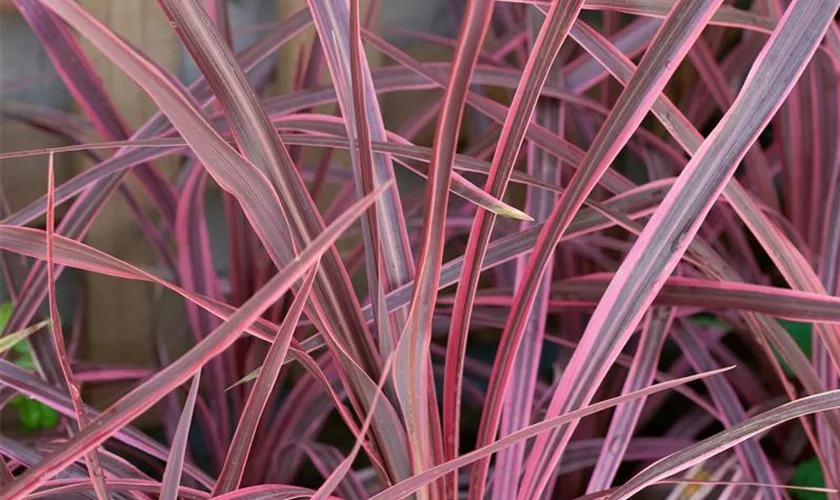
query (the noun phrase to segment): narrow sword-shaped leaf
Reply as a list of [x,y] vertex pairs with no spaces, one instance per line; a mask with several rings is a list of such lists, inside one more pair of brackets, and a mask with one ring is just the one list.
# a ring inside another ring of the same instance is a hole
[[[609,428],[604,439],[604,444],[588,483],[586,493],[592,493],[609,487],[612,483],[629,445],[646,399],[640,398],[619,405],[613,413]],[[652,383],[663,345],[671,327],[674,314],[674,308],[651,308],[646,320],[633,361],[622,389],[622,393],[632,392]]]
[[[714,60],[714,56],[707,42],[701,38],[689,54],[689,57],[697,69],[700,76],[706,83],[711,95],[716,101],[721,110],[725,112],[735,99],[734,93],[728,84],[719,64]],[[773,175],[767,160],[760,145],[756,144],[750,149],[745,158],[745,169],[753,187],[753,192],[757,192],[758,198],[769,207],[778,209],[779,203],[775,188],[772,183]]]
[[222,38],[228,46],[233,46],[233,42],[230,22],[230,18],[226,2],[225,0],[205,0],[206,9],[210,18],[213,20]]
[[[744,493],[740,498],[745,498],[754,487],[772,488],[780,490],[807,492],[820,493],[838,493],[837,489],[829,488],[787,485],[781,484],[771,484],[748,481],[740,481],[734,480],[741,477],[740,471],[735,471],[730,481],[715,480],[703,480],[690,477],[685,479],[659,479],[655,484],[674,484],[684,488],[691,486],[704,486],[703,490],[693,488],[685,492],[693,497],[700,497],[704,492],[708,494],[713,486],[726,486],[718,498],[725,499],[732,498],[736,487],[744,487]],[[594,500],[608,497],[619,488],[616,487],[577,497],[576,500]]]
[[[376,134],[384,137],[387,133],[378,108],[377,94],[372,87],[370,70],[365,59],[362,43],[359,0],[350,0],[349,28],[350,60],[350,76],[356,135],[352,133],[353,127],[347,127],[350,144],[351,159],[358,159],[362,193],[367,192],[375,186],[374,157],[371,140],[372,130],[368,121],[367,99],[371,99],[373,118],[376,123]],[[375,293],[378,299],[387,291],[395,287],[390,275],[400,271],[410,277],[413,270],[413,262],[402,207],[392,207],[397,209],[397,218],[392,221],[384,221],[386,226],[397,223],[401,246],[409,260],[400,257],[397,263],[389,265],[393,251],[389,248],[393,243],[389,237],[383,241],[389,260],[383,260],[379,242],[379,211],[371,211],[363,222],[363,236],[368,228],[364,244],[366,248],[366,271],[371,297]],[[380,356],[388,357],[393,353],[397,332],[405,326],[406,310],[399,310],[389,316],[385,312],[383,300],[375,300],[370,304],[376,308],[377,327]],[[395,172],[385,157],[386,173],[393,177]],[[353,137],[355,136],[358,148],[352,148]],[[341,95],[339,91],[342,85],[336,85],[337,96]],[[375,4],[370,7],[371,12],[377,9]],[[387,280],[383,285],[382,277]],[[404,269],[397,269],[398,264]],[[334,76],[342,76],[340,72]]]
[[[218,278],[213,265],[204,205],[207,171],[199,164],[194,162],[181,190],[176,211],[174,238],[178,249],[178,274],[181,286],[188,290],[218,300],[222,298]],[[229,402],[223,393],[226,382],[224,372],[225,354],[212,361],[204,371],[209,377],[213,395],[209,399],[210,406],[215,408],[216,424],[220,435],[226,436],[230,434],[230,421],[227,410]],[[197,341],[218,327],[219,323],[216,318],[188,302],[186,306],[193,337]],[[216,461],[222,460],[217,451],[213,456]]]
[[[840,3],[826,0],[817,4],[810,2],[794,2],[788,9],[779,26],[754,65],[736,101],[689,163],[632,248],[597,308],[584,334],[580,348],[574,354],[551,403],[549,414],[562,413],[589,401],[606,371],[662,285],[663,280],[674,268],[714,202],[732,175],[739,161],[778,108],[810,58]],[[537,446],[545,449],[550,460],[533,456],[535,466],[547,470],[560,454],[573,425],[547,439],[538,439]],[[539,490],[540,480],[535,478],[531,492]],[[809,26],[807,36],[803,36],[804,26]]]
[[267,354],[256,382],[251,390],[229,448],[224,464],[213,490],[214,496],[227,493],[239,487],[259,422],[272,391],[273,391],[289,346],[293,333],[310,293],[316,272],[314,270],[309,272],[303,285],[294,300]]
[[[80,388],[74,377],[69,356],[65,346],[63,330],[59,313],[56,294],[56,281],[54,259],[54,235],[55,227],[54,186],[54,155],[49,155],[47,194],[48,200],[46,228],[47,273],[48,303],[50,316],[53,345],[57,356],[63,377],[76,413],[77,422],[80,431],[90,424],[84,403],[81,398]],[[109,496],[105,481],[100,458],[97,449],[91,449],[85,456],[91,481],[98,500],[106,500]]]
[[[441,431],[431,429],[428,400],[430,374],[426,371],[429,367],[431,336],[431,323],[439,281],[439,272],[443,255],[445,224],[451,176],[470,78],[489,27],[494,4],[493,0],[472,0],[468,2],[461,26],[451,74],[444,91],[442,113],[438,119],[429,170],[429,182],[425,194],[426,207],[420,241],[421,246],[417,267],[417,276],[405,329],[402,336],[408,339],[400,342],[396,355],[395,382],[411,439],[415,473],[429,468],[432,464],[433,445],[431,435]],[[445,458],[453,458],[457,452],[448,429],[444,426]],[[451,487],[457,489],[457,478],[452,478]],[[421,492],[421,498],[425,498],[425,492]],[[448,397],[444,397],[444,408]]]
[[310,489],[293,485],[277,484],[262,485],[245,488],[223,495],[214,498],[218,500],[292,500],[297,499],[310,498],[314,492]]
[[[44,455],[40,449],[36,449],[34,445],[21,442],[4,435],[0,442],[0,450],[9,458],[12,463],[29,467],[41,461]],[[72,464],[63,471],[59,472],[57,481],[75,479],[84,480],[91,484],[87,471],[79,465]],[[72,498],[93,499],[98,499],[95,492],[89,492]],[[125,495],[117,494],[113,496],[115,500],[125,500],[129,497]]]
[[[826,209],[824,217],[821,239],[822,243],[820,252],[821,260],[816,264],[822,284],[828,293],[840,296],[840,228],[836,222],[840,217],[840,154],[836,151],[829,181],[829,185],[826,198],[823,202]],[[816,370],[821,373],[823,381],[837,374],[837,370],[832,364],[828,347],[824,341],[814,343],[812,354]],[[830,420],[827,426],[823,424],[823,420],[818,420],[818,431],[823,442],[822,447],[829,453],[838,449],[837,445],[832,446],[825,432],[825,427],[831,427]],[[835,112],[840,114],[840,106],[836,106]],[[832,475],[826,470],[826,478]],[[827,462],[824,467],[830,467]],[[833,38],[827,35],[827,39]],[[836,25],[831,27],[836,29]]]
[[182,472],[187,451],[189,433],[198,392],[201,368],[194,375],[175,433],[169,455],[161,482],[161,500],[177,500],[179,493]]
[[[346,131],[351,143],[351,157],[358,196],[366,194],[383,183],[395,179],[390,155],[370,152],[370,140],[384,141],[387,135],[367,62],[361,49],[359,16],[351,23],[350,9],[358,12],[358,2],[345,0],[309,0],[308,5],[326,57],[341,113],[345,120]],[[413,277],[413,261],[398,192],[395,186],[377,206],[375,212],[364,219],[364,226],[367,270],[375,271],[380,244],[387,274],[386,291],[403,284]],[[397,328],[402,328],[405,318],[401,313],[394,317]],[[376,288],[375,276],[368,275],[371,292]],[[389,353],[379,353],[385,357]]]
[[[715,281],[693,278],[669,277],[655,300],[656,304],[665,305],[720,309],[727,308],[760,312],[793,321],[840,323],[840,312],[836,309],[840,304],[839,298],[760,285]],[[551,301],[552,307],[597,305],[603,292],[608,286],[614,274],[598,274],[581,276],[553,283]],[[509,306],[514,300],[508,295],[497,295],[509,293],[511,289],[497,289],[481,291],[476,300],[477,305]],[[450,296],[440,298],[441,303],[448,304],[454,299]],[[484,266],[498,264],[495,257]],[[496,246],[508,237],[493,242]],[[448,266],[445,275],[451,274]],[[515,237],[524,237],[519,232]],[[779,304],[789,300],[790,304]]]
[[[716,281],[694,278],[670,277],[665,282],[654,303],[663,305],[727,309],[728,308],[754,311],[793,321],[840,323],[840,298],[761,285]],[[552,301],[555,306],[581,304],[597,304],[615,274],[597,274],[577,277],[554,283],[552,287]],[[479,295],[479,304],[485,303]]]
[[[788,239],[768,218],[764,212],[752,199],[734,177],[726,186],[723,193],[729,203],[765,249],[783,275],[794,287],[818,293],[826,293],[816,274],[799,251]],[[662,94],[652,108],[653,113],[687,152],[694,154],[701,145],[703,138],[673,103]],[[610,51],[608,46],[597,47],[604,42],[591,28],[578,31],[572,30],[572,35],[589,51],[596,52],[605,49],[609,58],[603,60],[605,65],[618,80],[624,82],[628,81],[634,70],[632,63],[615,50]],[[816,325],[834,362],[840,365],[840,346],[837,330],[830,330],[821,325]]]
[[[636,437],[631,443],[626,453],[627,460],[657,460],[694,442],[693,441],[675,438],[650,438]],[[571,443],[559,469],[559,475],[589,468],[595,465],[604,443],[603,439],[596,439],[577,440]]]
[[[372,422],[375,413],[374,409],[382,393],[382,389],[389,378],[394,359],[393,355],[387,358],[379,381],[377,385],[377,390],[372,401],[372,406],[370,412],[366,417],[352,449],[348,455],[312,496],[312,500],[327,500],[330,494],[343,479],[345,475],[349,472],[351,466],[363,444],[365,436]],[[404,341],[401,337],[400,342]]]
[[[0,442],[0,447],[4,454],[22,464],[29,466],[35,465],[43,459],[43,454],[32,446],[30,446],[7,436],[3,436],[3,438]],[[82,466],[77,464],[70,464],[66,469],[58,473],[57,477],[62,479],[81,478],[90,479]],[[94,493],[90,498],[96,498]]]

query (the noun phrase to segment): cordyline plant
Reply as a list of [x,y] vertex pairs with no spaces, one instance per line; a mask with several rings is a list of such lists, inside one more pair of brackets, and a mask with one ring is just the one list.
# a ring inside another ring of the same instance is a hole
[[[49,167],[48,190],[40,200],[0,213],[0,244],[7,297],[0,340],[0,402],[21,424],[5,425],[0,443],[0,487],[4,498],[432,499],[649,498],[840,498],[840,199],[840,26],[835,22],[840,0],[495,0],[452,2],[458,39],[407,30],[399,34],[452,54],[448,61],[421,61],[385,39],[387,28],[376,26],[377,1],[316,0],[264,30],[258,41],[235,53],[224,0],[156,0],[201,75],[186,86],[71,0],[14,0],[85,116],[11,103],[1,111],[6,118],[61,136],[70,146],[0,153],[3,169],[15,169],[15,158],[40,155]],[[55,284],[66,267],[152,284],[182,297],[194,343],[180,358],[160,349],[160,366],[141,375],[108,407],[86,405],[86,389],[97,382],[126,379],[126,368],[93,367],[65,344]],[[107,199],[124,197],[159,261],[150,269],[121,260],[82,242]],[[135,81],[157,103],[158,113],[132,131],[117,112],[79,39]],[[91,167],[56,186],[52,159],[70,151],[82,151]],[[410,118],[397,124],[383,119],[380,97],[393,91],[427,96],[399,101]],[[295,61],[277,61],[275,51],[311,26],[316,42]],[[206,217],[207,192],[220,187],[225,217],[220,223]],[[131,423],[153,408],[160,417],[160,441]],[[230,264],[216,268],[210,232],[224,234]],[[278,74],[293,74],[291,92],[272,95],[267,84]],[[156,162],[166,156],[180,159],[174,180],[163,175]],[[372,68],[365,52],[382,54],[385,64]],[[143,191],[125,189],[133,176]]]

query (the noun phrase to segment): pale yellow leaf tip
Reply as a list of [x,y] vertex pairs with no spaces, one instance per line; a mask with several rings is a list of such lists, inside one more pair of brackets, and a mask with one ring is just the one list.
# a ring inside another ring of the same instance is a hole
[[535,220],[526,213],[520,210],[510,206],[504,206],[506,207],[499,208],[494,211],[497,215],[517,220],[532,222]]

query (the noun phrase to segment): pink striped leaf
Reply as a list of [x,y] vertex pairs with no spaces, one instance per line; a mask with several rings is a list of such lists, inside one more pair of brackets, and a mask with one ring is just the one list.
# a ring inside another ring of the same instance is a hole
[[161,500],[177,500],[179,493],[182,472],[187,450],[189,432],[191,424],[198,391],[201,372],[200,368],[193,377],[189,392],[180,417],[178,423],[161,483]]

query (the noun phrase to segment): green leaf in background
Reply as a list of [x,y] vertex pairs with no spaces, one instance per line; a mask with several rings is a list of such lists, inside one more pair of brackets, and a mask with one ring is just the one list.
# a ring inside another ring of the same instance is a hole
[[689,319],[690,322],[698,326],[702,326],[719,328],[724,330],[729,329],[728,323],[722,321],[716,317],[711,315],[703,314],[692,316]]
[[[10,406],[16,408],[21,425],[24,430],[32,431],[54,427],[58,422],[58,415],[56,411],[40,402],[22,395],[18,395],[9,402]],[[28,370],[34,370],[34,362],[31,355],[29,342],[25,338],[30,334],[45,326],[46,321],[35,325],[21,332],[17,332],[3,337],[7,341],[11,338],[15,343],[2,349],[5,350],[10,348],[14,355],[13,362],[22,368]],[[12,304],[7,302],[0,305],[0,330],[4,329],[13,310]]]
[[54,427],[58,422],[58,415],[56,411],[40,402],[22,395],[18,395],[9,402],[11,406],[17,409],[20,422],[24,430],[31,431],[35,431],[41,429],[46,429]]
[[0,330],[4,329],[8,321],[11,316],[13,310],[13,306],[9,301],[4,303],[0,304]]
[[[780,319],[779,322],[791,336],[805,355],[810,359],[812,350],[812,323],[794,322]],[[777,358],[783,366],[784,370],[789,377],[794,375],[792,369],[782,359],[777,353],[775,353]]]
[[[818,459],[814,457],[806,461],[801,462],[794,470],[793,476],[790,484],[794,486],[811,487],[825,487],[825,482],[822,469]],[[820,492],[791,490],[791,495],[798,500],[825,500],[828,496],[824,493]]]
[[31,371],[35,369],[34,361],[31,356],[30,347],[29,343],[25,340],[19,342],[12,347],[12,351],[16,354],[14,361],[15,364],[23,369]]

